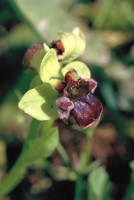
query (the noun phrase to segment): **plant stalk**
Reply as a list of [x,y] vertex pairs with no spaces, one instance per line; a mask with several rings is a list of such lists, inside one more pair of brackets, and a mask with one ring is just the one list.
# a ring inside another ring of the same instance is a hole
[[9,172],[5,179],[4,179],[2,183],[1,181],[0,188],[0,197],[3,197],[7,195],[11,190],[17,186],[24,177],[26,173],[26,168],[25,163],[24,154],[22,153],[19,158],[16,162],[12,168]]
[[78,173],[77,176],[77,178],[75,186],[75,195],[74,200],[82,200],[82,186],[83,185],[82,181],[83,183],[82,179],[82,177],[83,179],[82,174]]
[[24,144],[22,151],[22,152],[17,160],[11,169],[8,173],[6,177],[0,184],[0,197],[4,197],[5,196],[17,186],[22,180],[25,177],[28,164],[27,166],[27,162],[28,163],[26,159],[26,147],[27,141],[28,141],[34,138],[37,132],[37,130],[39,123],[37,120],[33,119],[32,119],[29,130],[27,139]]

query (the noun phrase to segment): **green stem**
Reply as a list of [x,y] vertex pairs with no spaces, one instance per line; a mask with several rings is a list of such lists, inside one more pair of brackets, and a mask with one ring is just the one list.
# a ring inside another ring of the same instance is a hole
[[59,141],[57,148],[57,149],[61,156],[64,162],[67,166],[70,166],[71,165],[69,157],[66,152],[64,148],[60,142]]
[[125,195],[123,199],[124,200],[133,200],[133,196],[134,186],[134,174],[132,174],[131,181],[128,187]]
[[80,162],[83,169],[86,169],[89,159],[90,160],[92,145],[93,133],[95,132],[95,128],[94,127],[90,127],[84,130],[84,131],[86,135],[87,139],[87,142],[84,149],[83,150],[80,155]]
[[26,147],[27,141],[32,139],[34,138],[37,131],[37,128],[39,123],[38,121],[33,119],[31,122],[28,134],[27,140],[26,140],[21,153],[18,159],[12,168],[9,172],[5,179],[0,184],[0,197],[4,197],[6,195],[19,184],[24,177],[26,172],[27,167],[26,156]]
[[23,161],[24,159],[24,154],[21,154],[19,158],[16,162],[13,167],[9,172],[7,176],[0,185],[0,197],[3,197],[8,194],[11,190],[17,186],[20,181],[24,178],[26,170],[25,162]]
[[37,128],[39,127],[40,121],[36,120],[37,119],[32,119],[31,122],[28,133],[27,141],[34,139],[37,132]]
[[82,184],[83,186],[82,180],[83,176],[82,178],[82,174],[78,173],[78,174],[75,186],[75,196],[74,200],[82,200]]

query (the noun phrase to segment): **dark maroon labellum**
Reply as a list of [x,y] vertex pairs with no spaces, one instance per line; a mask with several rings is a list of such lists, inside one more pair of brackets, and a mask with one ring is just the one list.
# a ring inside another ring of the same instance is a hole
[[77,99],[82,99],[88,94],[89,90],[89,88],[87,83],[84,79],[80,79],[80,78],[76,81],[71,81],[67,86],[67,90],[70,96],[70,98]]
[[65,75],[65,77],[66,85],[63,90],[62,95],[57,101],[59,115],[62,120],[69,120],[73,117],[80,127],[84,127],[83,128],[91,126],[96,126],[99,120],[103,110],[103,107],[99,99],[96,98],[93,94],[97,86],[97,82],[91,78],[83,79],[79,77],[76,79],[73,78],[74,72],[70,72]]
[[74,104],[74,109],[72,110],[72,114],[75,119],[80,126],[81,127],[86,127],[90,125],[91,126],[96,126],[100,118],[101,112],[102,114],[102,108],[103,110],[101,102],[92,94],[89,92],[85,99],[85,101],[75,101]]
[[60,110],[60,118],[64,120],[67,120],[69,116],[70,112],[74,107],[74,106],[73,102],[69,100],[70,99],[66,97],[62,97],[58,99],[58,106]]

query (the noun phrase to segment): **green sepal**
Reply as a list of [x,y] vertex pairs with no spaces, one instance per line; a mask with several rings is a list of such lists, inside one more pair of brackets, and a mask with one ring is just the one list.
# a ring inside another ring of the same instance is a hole
[[46,52],[50,50],[49,46],[45,43],[43,45]]
[[78,74],[78,76],[79,76],[83,78],[90,78],[91,76],[91,74],[89,68],[83,63],[79,61],[75,61],[73,62],[72,62],[66,65],[62,70],[62,72],[64,77],[66,73],[74,69],[75,69]]
[[52,85],[45,83],[47,84],[43,84],[35,88],[30,90],[26,93],[24,95],[18,104],[20,109],[34,118],[38,120],[50,120],[51,118],[55,119],[58,115],[57,109],[56,100],[59,96],[58,95],[51,86]]
[[40,73],[40,77],[43,83],[44,82],[50,82],[48,81],[52,78],[60,77],[61,76],[60,71],[60,65],[57,59],[56,51],[53,49],[49,49],[51,50],[48,50],[41,63],[40,70],[39,75]]
[[70,33],[66,32],[62,33],[59,33],[59,39],[62,43],[64,47],[65,50],[62,55],[63,57],[63,63],[68,63],[72,61],[81,55],[82,55],[85,49],[85,39],[82,33],[79,29],[80,28],[76,28]]

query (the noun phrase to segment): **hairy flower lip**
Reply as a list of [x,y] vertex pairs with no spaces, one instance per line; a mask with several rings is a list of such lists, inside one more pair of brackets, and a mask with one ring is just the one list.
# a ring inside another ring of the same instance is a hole
[[94,96],[93,94],[97,86],[97,82],[93,79],[89,78],[83,79],[79,77],[77,81],[74,81],[70,79],[70,78],[66,80],[69,80],[64,88],[62,93],[62,97],[61,97],[57,99],[58,111],[60,118],[61,119],[65,121],[69,120],[73,117],[77,123],[81,128],[85,128],[91,126],[96,126],[98,123],[100,119],[103,109],[103,107],[101,101]]
[[[103,107],[100,101],[90,93],[86,96],[90,95],[89,94],[93,96],[91,102],[89,102],[89,99],[84,101],[85,100],[71,100],[67,97],[61,97],[57,100],[57,104],[59,109],[58,110],[60,118],[60,119],[65,120],[69,119],[70,114],[73,117],[81,128],[85,128],[91,126],[96,126],[98,123],[100,119],[103,109]],[[94,102],[93,100],[94,98]]]
[[[72,80],[66,84],[66,87],[64,87],[63,92],[63,96],[66,96],[70,98],[82,99],[86,97],[85,96],[89,93],[88,92],[94,93],[95,90],[97,86],[97,82],[93,79],[90,78],[84,79],[80,77],[79,77],[77,81],[74,81]],[[76,90],[75,92],[79,94],[77,94],[75,96],[74,92],[74,90]]]
[[74,104],[73,103],[69,98],[65,97],[61,97],[56,100],[58,101],[56,101],[59,108],[58,113],[59,111],[60,119],[65,120],[67,120],[69,117],[69,115],[71,111],[74,107]]
[[89,88],[92,94],[93,93],[94,93],[97,87],[97,83],[94,79],[90,78],[86,78],[85,80],[88,84]]
[[99,99],[96,98],[93,94],[89,93],[88,94],[86,97],[85,101],[75,101],[74,104],[74,109],[72,111],[73,116],[81,128],[85,128],[91,126],[96,126],[98,123],[100,119],[103,109],[102,103],[101,103]]

